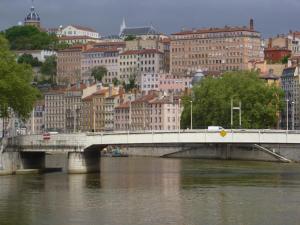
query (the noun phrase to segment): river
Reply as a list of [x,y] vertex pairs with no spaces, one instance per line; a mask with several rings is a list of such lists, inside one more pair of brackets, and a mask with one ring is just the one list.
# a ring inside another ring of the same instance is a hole
[[69,175],[65,172],[53,173],[38,175],[21,175],[0,177],[0,225],[7,225],[113,225],[165,225],[169,224],[188,225],[196,225],[200,224],[209,225],[292,225],[300,223],[300,165],[256,162],[224,161],[148,158],[133,158],[101,158],[101,173],[97,174]]

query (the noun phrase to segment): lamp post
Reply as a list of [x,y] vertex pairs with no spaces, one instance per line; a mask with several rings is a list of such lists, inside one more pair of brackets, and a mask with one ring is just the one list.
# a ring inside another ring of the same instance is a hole
[[291,104],[292,104],[292,130],[295,130],[295,124],[294,122],[295,118],[295,114],[294,116],[295,112],[295,109],[294,111],[295,107],[295,103],[293,100]]
[[179,128],[178,132],[180,133],[181,125],[181,100],[179,97],[178,104],[178,110],[179,116],[178,114],[179,118],[178,119],[179,123],[178,128]]
[[76,130],[76,127],[77,123],[76,125],[77,121],[77,106],[75,103],[74,108],[74,123],[73,121],[74,125],[73,123],[74,128],[73,126],[73,131],[75,134]]
[[129,132],[131,130],[132,118],[131,114],[132,114],[131,98],[131,97],[130,95],[129,102]]
[[96,119],[95,116],[96,118],[95,112],[96,114],[95,110],[96,112],[95,106],[93,106],[93,131],[96,132],[95,128],[96,129],[95,124],[96,120],[95,122]]
[[288,132],[289,128],[289,101],[290,100],[286,99],[286,129]]
[[190,101],[191,105],[191,110],[190,114],[192,115],[190,115],[191,123],[190,128],[192,131],[193,127],[193,101],[192,100]]
[[239,105],[238,107],[234,107],[233,100],[232,98],[231,100],[231,130],[233,127],[233,114],[234,110],[238,110],[239,112],[239,125],[241,129],[242,123],[242,104],[240,100]]

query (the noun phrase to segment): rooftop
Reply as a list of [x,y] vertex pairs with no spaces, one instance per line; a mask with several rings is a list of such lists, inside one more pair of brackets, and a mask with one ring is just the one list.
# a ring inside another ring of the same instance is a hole
[[123,55],[128,55],[143,54],[161,54],[163,53],[155,49],[142,49],[140,50],[129,50],[125,51],[122,53],[120,54]]
[[256,33],[258,32],[245,26],[241,27],[232,27],[226,26],[222,28],[209,28],[197,29],[187,30],[171,34],[174,35],[180,35],[197,34],[215,33],[226,32],[239,32],[243,31],[252,32],[256,32]]
[[122,30],[120,34],[121,37],[130,36],[134,36],[151,35],[159,35],[159,31],[158,33],[152,26],[148,26],[144,27],[127,27]]
[[89,27],[78,25],[69,25],[77,29],[91,32],[98,32],[96,30]]

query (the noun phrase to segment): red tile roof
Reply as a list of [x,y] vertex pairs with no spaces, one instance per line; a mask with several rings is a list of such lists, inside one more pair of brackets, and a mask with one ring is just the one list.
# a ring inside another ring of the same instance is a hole
[[117,109],[124,109],[129,108],[130,103],[128,102],[126,102],[114,108]]
[[125,51],[119,55],[128,55],[143,54],[163,54],[163,53],[155,49],[144,49],[140,50],[129,50]]
[[76,83],[75,85],[74,85],[68,89],[66,90],[69,91],[81,91],[87,87],[86,84],[83,84],[81,83],[79,88]]
[[155,94],[149,94],[144,96],[143,96],[139,98],[132,102],[132,104],[138,103],[149,102],[151,100],[152,100],[158,96]]
[[88,49],[84,51],[84,53],[99,52],[119,52],[118,48],[115,47],[111,48],[104,48],[95,47]]
[[238,32],[243,31],[254,32],[258,32],[254,30],[252,30],[248,27],[225,27],[223,28],[207,28],[201,29],[189,30],[178,32],[171,35],[180,35],[197,34],[213,33],[226,32]]

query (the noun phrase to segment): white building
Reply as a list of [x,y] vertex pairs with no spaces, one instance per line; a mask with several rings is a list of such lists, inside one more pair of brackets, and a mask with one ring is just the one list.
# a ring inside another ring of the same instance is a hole
[[63,28],[61,32],[62,36],[87,36],[93,38],[100,38],[100,37],[99,33],[95,30],[91,28],[77,25],[69,25],[64,28]]
[[126,82],[128,81],[130,77],[134,76],[136,79],[136,81],[142,91],[148,92],[149,90],[153,90],[158,89],[159,79],[159,74],[163,69],[163,53],[155,49],[142,49],[140,50],[131,50],[125,51],[120,54],[120,79]]

